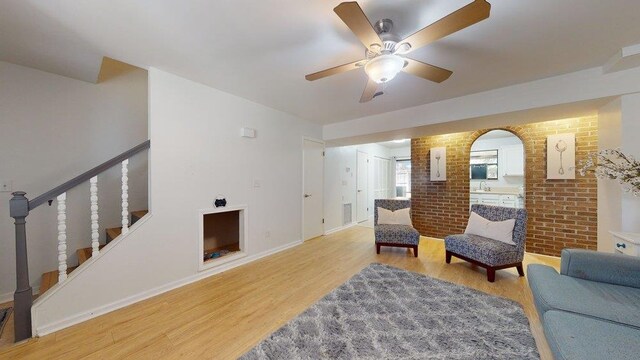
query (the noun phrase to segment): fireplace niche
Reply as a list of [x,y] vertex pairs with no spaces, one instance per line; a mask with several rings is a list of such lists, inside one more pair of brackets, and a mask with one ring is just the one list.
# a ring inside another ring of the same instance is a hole
[[200,215],[200,244],[200,269],[202,270],[219,265],[244,256],[245,254],[245,248],[244,244],[246,223],[246,207],[222,207],[213,209],[203,210]]

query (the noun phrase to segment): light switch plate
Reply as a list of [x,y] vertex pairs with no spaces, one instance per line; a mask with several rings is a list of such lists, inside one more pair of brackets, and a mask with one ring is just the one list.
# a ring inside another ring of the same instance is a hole
[[12,190],[12,181],[10,180],[0,180],[0,192],[11,192]]

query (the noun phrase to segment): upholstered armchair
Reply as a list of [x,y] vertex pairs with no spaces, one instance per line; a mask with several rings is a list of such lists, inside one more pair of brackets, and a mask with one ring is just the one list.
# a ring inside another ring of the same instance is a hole
[[381,246],[412,248],[415,257],[418,257],[418,247],[420,236],[419,232],[410,225],[388,224],[378,224],[378,207],[393,211],[411,207],[411,200],[382,199],[376,199],[374,202],[374,225],[376,250],[379,255]]
[[474,204],[470,210],[490,221],[502,221],[515,218],[512,241],[514,245],[476,235],[468,234],[452,235],[445,237],[446,262],[450,263],[452,255],[487,269],[487,277],[489,282],[495,282],[495,271],[516,266],[519,276],[524,276],[522,261],[524,256],[527,221],[527,213],[526,209],[520,209]]

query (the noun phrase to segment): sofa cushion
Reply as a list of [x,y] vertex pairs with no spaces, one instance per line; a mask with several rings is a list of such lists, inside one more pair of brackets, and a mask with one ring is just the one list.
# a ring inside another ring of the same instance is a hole
[[528,280],[533,294],[536,307],[541,316],[549,310],[561,310],[586,315],[640,328],[640,289],[574,278],[558,274],[555,269],[545,265],[533,264],[528,266]]
[[418,245],[420,235],[418,231],[412,227],[407,225],[389,224],[379,224],[374,227],[376,243],[390,243],[399,244]]
[[637,359],[640,352],[640,329],[563,311],[552,310],[544,313],[543,324],[545,336],[556,360],[570,360],[579,359],[583,360],[598,359]]
[[472,259],[488,265],[495,266],[517,263],[522,261],[522,255],[515,246],[511,245],[495,240],[476,235],[468,234],[450,235],[445,238],[445,246],[446,250]]

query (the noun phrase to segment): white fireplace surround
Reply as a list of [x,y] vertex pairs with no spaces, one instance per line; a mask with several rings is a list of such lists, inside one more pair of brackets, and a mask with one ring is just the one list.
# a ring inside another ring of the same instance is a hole
[[[239,260],[247,256],[248,250],[246,238],[248,238],[248,209],[247,205],[237,205],[235,206],[229,206],[214,208],[201,209],[198,211],[199,231],[198,251],[197,252],[198,257],[199,271],[203,271],[220,266],[224,264],[228,264]],[[205,262],[203,258],[204,238],[204,219],[205,215],[227,212],[233,212],[238,211],[240,216],[239,223],[239,243],[240,251],[227,255],[223,257]]]

